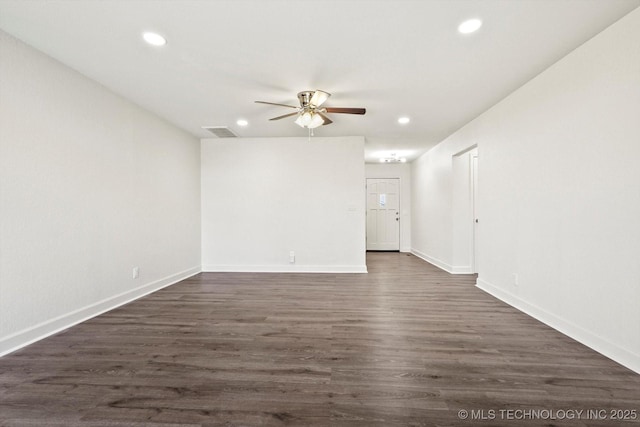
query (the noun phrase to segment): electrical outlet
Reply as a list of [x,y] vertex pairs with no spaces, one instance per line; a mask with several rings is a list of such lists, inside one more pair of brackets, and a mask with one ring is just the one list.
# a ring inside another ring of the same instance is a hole
[[513,273],[513,284],[514,286],[518,286],[519,284],[519,275],[517,273]]
[[295,253],[294,251],[290,251],[289,256],[289,262],[291,263],[295,263]]
[[132,271],[132,277],[133,279],[137,279],[139,276],[139,267],[134,267]]

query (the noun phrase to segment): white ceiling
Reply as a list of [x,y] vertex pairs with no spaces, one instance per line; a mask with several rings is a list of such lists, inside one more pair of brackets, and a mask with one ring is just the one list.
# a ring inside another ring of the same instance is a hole
[[[291,111],[284,108],[253,103],[260,100],[296,105],[298,91],[320,89],[333,93],[326,106],[367,107],[366,116],[332,114],[333,124],[315,129],[318,136],[365,135],[367,161],[382,150],[413,158],[439,142],[588,39],[640,5],[640,0],[285,0],[45,0],[0,0],[0,28],[200,138],[213,136],[200,128],[206,125],[228,126],[240,137],[306,136],[306,131],[293,123],[294,117],[272,122],[268,119]],[[457,24],[470,17],[481,17],[485,25],[474,35],[459,35]],[[142,42],[141,31],[159,31],[169,42],[161,49]],[[411,117],[410,125],[398,125],[397,118],[403,115]],[[240,117],[250,121],[245,129],[235,124]]]

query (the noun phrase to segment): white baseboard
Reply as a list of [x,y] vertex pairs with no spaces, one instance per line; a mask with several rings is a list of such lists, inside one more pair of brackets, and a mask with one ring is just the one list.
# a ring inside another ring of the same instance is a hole
[[415,249],[411,249],[411,253],[429,263],[449,273],[453,274],[453,267],[448,264],[436,258],[430,256],[426,254]]
[[358,266],[360,265],[203,265],[202,272],[245,272],[268,273],[368,273],[366,265]]
[[426,254],[415,249],[411,249],[411,253],[431,264],[451,274],[473,274],[471,266],[453,266],[442,261],[436,258],[430,256]]
[[66,314],[57,317],[5,337],[0,340],[0,357],[54,334],[125,304],[199,273],[202,269],[199,266],[177,273],[108,298]]
[[471,266],[453,266],[452,269],[452,274],[474,274],[472,270],[473,270]]
[[515,308],[536,319],[569,337],[585,345],[618,363],[640,374],[640,355],[631,352],[589,331],[539,307],[535,306],[508,292],[479,278],[475,286]]

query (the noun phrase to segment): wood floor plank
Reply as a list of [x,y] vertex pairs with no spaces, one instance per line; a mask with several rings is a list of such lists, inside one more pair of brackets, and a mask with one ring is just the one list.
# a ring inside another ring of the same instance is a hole
[[[202,273],[67,330],[0,359],[0,426],[148,426],[446,426],[515,425],[597,426],[640,425],[640,376],[475,288],[475,276],[450,275],[413,256],[400,253],[368,253],[368,274]],[[608,419],[508,419],[514,411],[602,410]],[[614,408],[636,414],[623,422],[608,417]],[[476,418],[461,418],[459,410],[466,410]]]

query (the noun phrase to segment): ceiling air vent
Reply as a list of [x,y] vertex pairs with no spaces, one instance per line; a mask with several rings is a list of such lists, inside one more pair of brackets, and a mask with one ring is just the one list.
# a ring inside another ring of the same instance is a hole
[[219,138],[233,138],[237,137],[228,127],[224,126],[203,126],[202,128],[210,132]]

